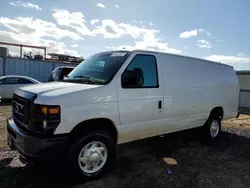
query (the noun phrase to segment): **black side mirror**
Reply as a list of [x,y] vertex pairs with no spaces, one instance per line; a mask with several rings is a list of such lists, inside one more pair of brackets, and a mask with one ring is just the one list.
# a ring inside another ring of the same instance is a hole
[[135,72],[130,70],[126,70],[122,75],[122,87],[124,88],[128,88],[136,85],[136,77]]
[[133,70],[126,70],[122,75],[122,79],[121,77],[122,83],[122,87],[125,88],[134,88],[141,87],[144,83],[143,75],[141,69],[137,69],[137,68]]

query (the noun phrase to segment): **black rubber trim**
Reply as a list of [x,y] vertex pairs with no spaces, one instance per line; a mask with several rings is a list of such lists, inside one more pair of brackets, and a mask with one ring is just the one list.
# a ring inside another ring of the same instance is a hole
[[66,151],[65,150],[69,135],[69,134],[54,135],[50,137],[38,137],[32,136],[26,132],[25,132],[17,127],[12,117],[7,118],[7,125],[8,137],[10,137],[14,145],[14,146],[19,152],[20,153],[27,158],[34,159],[44,158],[49,159],[57,158],[62,156],[62,152]]
[[250,92],[250,90],[246,89],[240,89],[240,92]]
[[18,95],[20,97],[33,101],[37,98],[37,94],[32,93],[30,92],[24,91],[20,89],[16,89],[18,90],[15,90],[14,94]]
[[155,88],[159,88],[159,75],[158,70],[157,59],[154,55],[148,54],[136,54],[127,66],[125,70],[122,74],[123,76],[123,74],[127,69],[133,61],[137,56],[150,56],[154,58],[155,62],[156,74],[157,78],[156,82],[157,80],[157,85],[155,86],[151,86],[137,87],[138,86],[132,87],[124,87],[121,82],[121,87],[124,89],[140,89]]

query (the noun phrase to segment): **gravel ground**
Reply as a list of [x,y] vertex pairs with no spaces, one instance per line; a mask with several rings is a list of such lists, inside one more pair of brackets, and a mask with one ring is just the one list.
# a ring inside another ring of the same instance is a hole
[[239,136],[243,136],[249,138],[250,138],[250,116],[248,115],[242,115],[237,119],[235,119],[229,120],[223,123],[223,129],[224,131],[239,135]]
[[7,143],[6,141],[7,141],[6,123],[6,119],[9,115],[10,117],[11,112],[11,108],[8,102],[7,104],[5,103],[0,103],[0,148],[2,148],[6,147]]
[[[62,164],[57,164],[41,166],[26,165],[21,163],[18,158],[18,153],[10,150],[6,148],[5,133],[6,135],[5,124],[6,118],[10,112],[10,107],[6,106],[0,106],[0,129],[1,133],[0,140],[0,167],[0,187],[78,187],[105,187],[109,188],[116,187],[159,187],[184,188],[188,187],[193,188],[220,188],[224,187],[243,188],[250,187],[250,116],[243,115],[237,120],[232,120],[223,122],[223,131],[219,140],[215,145],[208,146],[199,142],[196,130],[191,130],[167,135],[164,137],[157,137],[122,145],[118,147],[117,156],[112,172],[101,179],[101,180],[89,182],[84,182],[80,180],[69,180],[63,175]],[[176,165],[167,164],[164,159],[166,157],[175,159],[177,163]]]

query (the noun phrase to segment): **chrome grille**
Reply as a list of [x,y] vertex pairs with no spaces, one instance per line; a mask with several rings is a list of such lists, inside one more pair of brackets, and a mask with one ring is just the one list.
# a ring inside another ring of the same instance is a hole
[[28,106],[29,100],[21,97],[15,94],[14,94],[13,98],[12,107],[12,111],[15,123],[19,126],[23,126],[27,128],[28,126]]
[[13,101],[13,114],[18,117],[19,120],[24,123],[23,121],[24,119],[24,105],[19,103],[15,101]]
[[13,118],[17,126],[21,129],[31,130],[32,128],[31,120],[32,118],[32,111],[33,103],[37,95],[32,93],[26,92],[21,90],[17,90],[13,95],[12,110]]
[[24,132],[28,133],[32,133],[33,131],[33,126],[32,121],[33,117],[33,108],[34,102],[37,97],[37,94],[32,93],[18,89],[14,92],[13,96],[12,107],[12,113],[13,119],[18,128]]

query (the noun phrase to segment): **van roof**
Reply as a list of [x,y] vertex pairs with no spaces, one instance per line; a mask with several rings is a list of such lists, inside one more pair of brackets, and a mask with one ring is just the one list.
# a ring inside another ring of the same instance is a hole
[[127,52],[134,53],[132,52],[139,53],[145,53],[160,54],[166,54],[168,55],[180,57],[192,59],[200,60],[204,61],[208,63],[211,63],[223,66],[229,67],[233,69],[234,69],[233,66],[226,64],[218,62],[213,61],[200,58],[199,58],[188,56],[177,54],[170,53],[157,51],[147,50],[129,50],[124,49],[120,50],[115,50],[103,51],[106,52]]
[[151,53],[162,54],[166,54],[168,55],[181,57],[185,58],[189,58],[199,60],[205,61],[209,63],[213,63],[218,64],[224,66],[230,67],[232,68],[234,67],[223,63],[212,61],[200,58],[193,57],[189,56],[182,55],[169,53],[165,52],[161,52],[148,50],[133,50],[130,52],[135,52],[139,53],[137,52],[141,53],[139,52],[144,53]]

